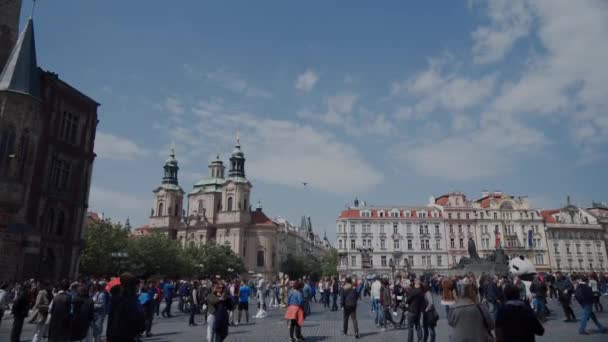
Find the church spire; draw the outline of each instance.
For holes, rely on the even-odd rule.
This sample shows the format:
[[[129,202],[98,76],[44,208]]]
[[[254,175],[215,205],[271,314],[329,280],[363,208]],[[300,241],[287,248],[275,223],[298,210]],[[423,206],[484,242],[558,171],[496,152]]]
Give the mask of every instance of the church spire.
[[[40,99],[40,76],[38,71],[35,44],[33,20],[30,16],[27,22],[8,58],[0,75],[0,90],[12,91],[29,95]]]
[[[2,71],[15,45],[19,32],[19,21],[22,4],[22,0],[4,0],[0,2],[0,72]]]
[[[164,184],[171,184],[178,185],[178,172],[179,168],[178,166],[178,162],[175,158],[175,150],[173,142],[170,151],[169,157],[166,161],[164,167],[164,176],[162,182]]]
[[[241,149],[240,140],[240,135],[238,131],[237,131],[235,148],[232,153],[230,160],[230,164],[229,177],[240,177],[245,178],[245,161],[244,154]]]

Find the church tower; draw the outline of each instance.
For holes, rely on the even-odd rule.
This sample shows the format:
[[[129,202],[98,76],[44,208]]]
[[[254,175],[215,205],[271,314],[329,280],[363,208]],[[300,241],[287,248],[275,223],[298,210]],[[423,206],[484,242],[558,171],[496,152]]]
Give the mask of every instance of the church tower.
[[[0,70],[3,69],[16,42],[19,29],[19,20],[21,8],[21,0],[0,0]]]
[[[246,178],[245,171],[245,159],[243,151],[241,149],[240,140],[237,135],[236,144],[230,158],[230,163],[229,176],[226,182],[226,185],[223,190],[223,200],[222,211],[227,212],[250,213],[250,206],[249,195],[252,186]],[[246,217],[250,217],[250,215],[244,215],[239,221]]]
[[[168,234],[172,238],[176,237],[177,231],[180,227],[183,214],[182,209],[184,192],[178,182],[178,173],[179,167],[175,155],[174,148],[171,148],[171,152],[163,167],[164,173],[160,186],[153,190],[154,196],[154,203],[151,212],[150,228],[157,228]]]

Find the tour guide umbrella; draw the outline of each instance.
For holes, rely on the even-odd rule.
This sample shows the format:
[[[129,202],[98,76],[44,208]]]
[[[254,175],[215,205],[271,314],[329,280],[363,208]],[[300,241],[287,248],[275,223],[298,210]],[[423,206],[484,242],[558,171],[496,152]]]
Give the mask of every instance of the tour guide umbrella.
[[[118,277],[113,277],[108,283],[106,286],[106,291],[109,292],[114,286],[122,284],[120,282],[120,278]]]

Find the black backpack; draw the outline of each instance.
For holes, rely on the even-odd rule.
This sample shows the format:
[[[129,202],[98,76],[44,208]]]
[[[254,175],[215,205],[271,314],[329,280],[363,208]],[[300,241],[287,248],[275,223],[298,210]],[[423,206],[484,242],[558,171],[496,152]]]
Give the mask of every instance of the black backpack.
[[[344,296],[344,303],[343,303],[345,308],[356,308],[358,299],[357,291],[353,288],[350,289],[346,290]]]

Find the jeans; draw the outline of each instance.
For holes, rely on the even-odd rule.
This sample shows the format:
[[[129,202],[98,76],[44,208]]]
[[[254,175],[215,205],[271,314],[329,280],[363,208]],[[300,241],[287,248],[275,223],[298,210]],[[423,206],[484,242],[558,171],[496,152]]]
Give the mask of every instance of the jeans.
[[[380,301],[379,299],[373,299],[372,302],[372,310],[376,311],[375,312],[375,324],[377,325],[381,324],[383,319],[382,316]]]
[[[100,342],[101,340],[101,336],[103,332],[104,321],[105,319],[105,314],[96,314],[94,319],[91,325],[93,341],[96,342]]]
[[[213,342],[215,339],[215,332],[214,328],[215,318],[214,314],[209,314],[207,318],[207,341],[209,342]]]
[[[301,327],[298,325],[297,320],[293,319],[290,320],[289,334],[291,339],[297,338],[298,339],[303,339],[303,337],[301,333]],[[295,331],[295,335],[294,333]]]
[[[428,340],[429,334],[430,336],[430,342],[435,342],[436,337],[435,326],[428,325],[428,323],[424,322],[423,321],[424,340],[424,342],[427,342]]]
[[[329,296],[329,292],[325,291],[323,294],[323,298],[324,308],[329,308],[330,306]]]
[[[20,342],[20,339],[22,331],[24,321],[25,317],[15,316],[14,319],[12,328],[11,333],[11,342]]]
[[[567,320],[576,320],[576,317],[572,308],[571,307],[570,299],[565,299],[567,300],[560,300],[560,302],[564,312],[564,314]]]
[[[354,329],[355,335],[359,334],[357,318],[356,313],[356,307],[354,308],[344,308],[343,323],[343,333],[346,335],[348,332],[348,319],[351,318]]]
[[[420,324],[420,320],[421,316],[420,313],[415,313],[409,312],[408,323],[409,327],[408,332],[408,342],[413,342],[413,335],[414,329],[416,329],[418,341],[421,341],[423,337],[422,330]]]
[[[333,311],[337,311],[338,310],[337,303],[337,293],[332,293],[332,306],[331,310]]]
[[[166,298],[165,301],[166,306],[162,312],[163,316],[166,314],[169,318],[171,315],[171,310],[172,300],[168,298]]]
[[[602,326],[600,322],[597,319],[595,315],[592,311],[592,305],[590,304],[584,304],[586,305],[582,305],[583,312],[582,313],[582,317],[579,324],[579,333],[584,333],[587,323],[587,322],[591,318],[600,331],[604,331],[606,328]]]
[[[46,331],[48,327],[44,322],[41,323],[36,323],[34,333],[32,338],[32,342],[39,342],[43,340]]]

